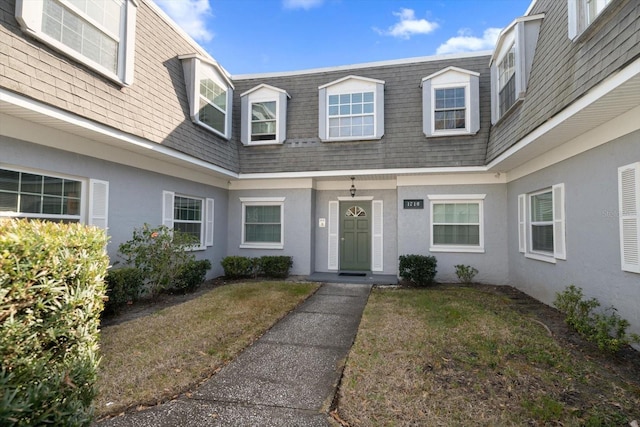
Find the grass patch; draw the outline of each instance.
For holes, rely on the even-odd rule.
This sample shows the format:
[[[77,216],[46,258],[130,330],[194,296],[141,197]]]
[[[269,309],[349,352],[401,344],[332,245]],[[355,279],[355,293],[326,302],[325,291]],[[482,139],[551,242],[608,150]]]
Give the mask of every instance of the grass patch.
[[[133,405],[150,405],[160,402],[192,387],[208,377],[263,333],[316,289],[319,285],[303,283],[265,282],[233,284],[219,287],[196,299],[157,312],[151,315],[114,326],[104,328],[101,333],[101,349],[102,357],[98,377],[98,396],[95,402],[97,417],[120,412]]]
[[[574,354],[553,339],[542,325],[518,313],[508,298],[469,288],[454,287],[439,289],[374,290],[366,307],[356,341],[349,356],[341,385],[338,408],[341,417],[352,426],[449,425],[625,425],[634,420],[640,420],[640,385],[605,373],[606,368],[585,357]]]

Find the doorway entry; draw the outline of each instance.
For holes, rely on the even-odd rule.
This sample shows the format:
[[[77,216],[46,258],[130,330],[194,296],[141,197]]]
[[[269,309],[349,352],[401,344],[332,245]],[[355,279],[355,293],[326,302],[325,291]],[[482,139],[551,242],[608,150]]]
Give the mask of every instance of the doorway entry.
[[[367,201],[347,201],[345,202],[340,202],[340,270],[345,271],[371,271],[371,202]]]

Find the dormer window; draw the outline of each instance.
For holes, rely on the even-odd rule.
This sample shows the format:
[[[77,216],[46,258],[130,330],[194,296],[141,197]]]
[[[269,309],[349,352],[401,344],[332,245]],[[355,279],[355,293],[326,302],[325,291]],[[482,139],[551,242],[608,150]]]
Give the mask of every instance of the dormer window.
[[[135,40],[135,28],[137,0],[74,1],[70,0],[17,0],[16,5],[16,19],[24,31],[55,49],[84,64],[117,83],[127,85],[133,84],[133,75]]]
[[[492,123],[494,124],[522,100],[525,96],[541,23],[545,15],[540,15],[527,16],[516,19],[513,23],[500,33],[490,64],[491,69]]]
[[[466,134],[475,134],[479,129],[479,73],[455,67],[448,67],[422,79],[421,83],[423,94],[423,131],[427,137],[444,136]]]
[[[510,49],[506,55],[500,62],[498,65],[499,99],[500,117],[515,103],[516,99],[515,76],[515,43]]]
[[[384,133],[384,81],[354,76],[349,76],[319,87],[319,129],[320,139],[324,141],[361,140],[380,139]]]
[[[242,94],[241,99],[242,122],[241,127],[241,140],[244,145],[282,144],[286,138],[286,121],[287,101],[290,97],[286,91],[266,84],[261,84]]]
[[[178,57],[183,61],[183,67],[190,107],[190,115],[193,122],[227,139],[231,138],[231,111],[233,91],[233,86],[226,72],[213,60],[193,54]]]
[[[587,29],[612,1],[613,0],[568,0],[568,6],[569,38],[575,39]]]

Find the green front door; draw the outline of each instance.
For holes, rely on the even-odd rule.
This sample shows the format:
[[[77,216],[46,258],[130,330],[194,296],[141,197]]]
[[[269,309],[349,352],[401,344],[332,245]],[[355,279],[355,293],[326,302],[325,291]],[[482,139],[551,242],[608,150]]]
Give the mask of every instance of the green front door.
[[[351,271],[370,271],[370,266],[371,254],[370,247],[371,241],[370,220],[371,202],[352,201],[354,202],[340,202],[340,213],[341,217],[340,224],[340,269]]]

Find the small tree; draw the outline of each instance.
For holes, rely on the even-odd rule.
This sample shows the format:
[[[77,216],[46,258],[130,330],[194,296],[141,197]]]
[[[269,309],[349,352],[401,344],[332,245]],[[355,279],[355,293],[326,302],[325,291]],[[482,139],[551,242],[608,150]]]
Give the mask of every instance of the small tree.
[[[154,228],[145,223],[142,228],[134,229],[133,238],[119,246],[119,253],[126,263],[140,270],[146,279],[148,289],[152,295],[156,295],[162,291],[170,288],[182,271],[181,267],[185,264],[194,260],[195,256],[185,250],[196,243],[193,236],[172,230],[165,226]]]

